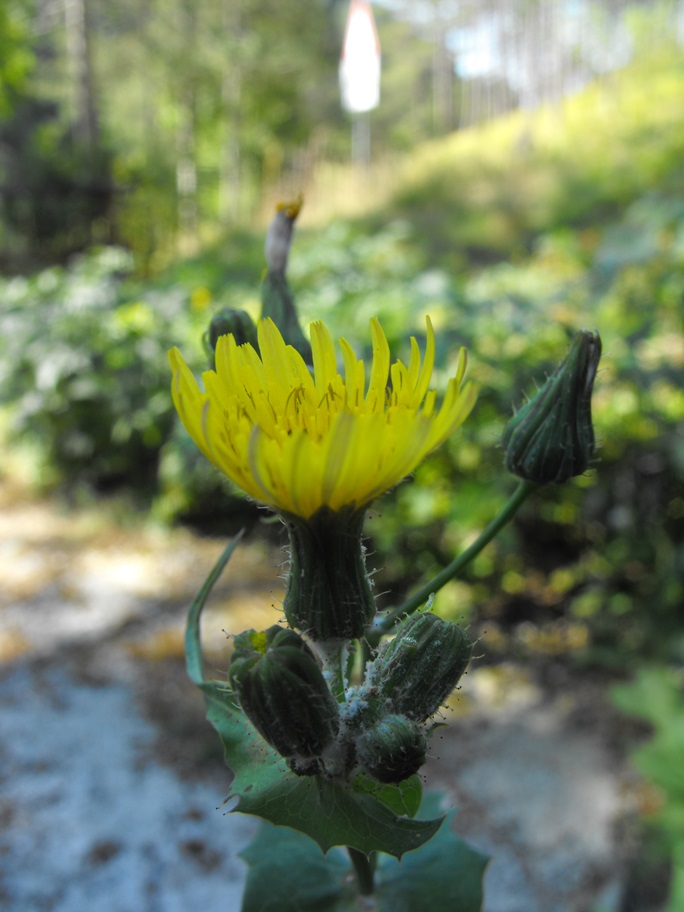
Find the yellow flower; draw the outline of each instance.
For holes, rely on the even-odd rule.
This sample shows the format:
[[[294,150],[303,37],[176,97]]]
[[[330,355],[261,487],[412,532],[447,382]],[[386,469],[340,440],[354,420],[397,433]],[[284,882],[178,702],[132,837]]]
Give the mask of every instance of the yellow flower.
[[[345,339],[340,340],[345,375],[338,373],[333,339],[322,322],[312,323],[313,376],[300,355],[285,342],[272,320],[261,320],[257,328],[260,356],[250,344],[238,345],[231,334],[218,338],[214,370],[203,373],[205,392],[201,390],[177,348],[168,353],[173,371],[172,397],[183,424],[204,455],[248,495],[278,511],[308,519],[323,506],[335,511],[350,507],[361,509],[410,473],[467,418],[477,394],[471,383],[461,387],[467,361],[465,349],[460,351],[456,375],[449,381],[441,407],[437,408],[435,391],[428,389],[434,363],[435,337],[428,317],[426,353],[422,362],[417,341],[412,337],[408,367],[398,360],[390,367],[389,345],[377,319],[371,320],[373,359],[367,386],[365,362],[357,359]]]

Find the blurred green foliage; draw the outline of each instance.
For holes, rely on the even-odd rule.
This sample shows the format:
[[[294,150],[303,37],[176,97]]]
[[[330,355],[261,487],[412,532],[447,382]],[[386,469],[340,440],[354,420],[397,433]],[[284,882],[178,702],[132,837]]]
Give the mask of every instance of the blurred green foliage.
[[[0,7],[0,117],[6,117],[12,108],[15,94],[23,89],[35,64],[35,57],[31,42],[31,29],[18,0],[5,0]]]
[[[632,758],[637,769],[658,791],[651,817],[651,822],[666,845],[672,860],[671,884],[667,912],[679,912],[684,904],[684,773],[681,760],[684,755],[684,680],[681,672],[671,668],[651,667],[641,669],[632,683],[614,688],[612,693],[614,701],[625,712],[643,719],[652,726],[653,736],[638,748]]]
[[[76,252],[87,248],[98,234],[106,241],[109,233],[108,222],[116,193],[111,177],[111,152],[103,143],[91,149],[60,121],[60,109],[57,104],[20,95],[14,97],[11,115],[0,120],[0,237],[2,241],[0,267],[11,272],[20,272],[22,268],[31,269],[63,261]]]
[[[214,306],[232,299],[230,287],[226,298],[216,297],[202,279],[213,280],[204,260],[182,264],[171,274],[142,283],[134,277],[132,254],[118,247],[95,249],[74,259],[68,268],[54,267],[32,276],[0,280],[0,334],[8,343],[0,352],[0,402],[10,407],[11,434],[17,441],[29,439],[41,450],[38,484],[55,484],[70,494],[89,490],[97,494],[125,491],[148,506],[163,487],[165,499],[157,505],[160,519],[201,517],[204,527],[212,529],[214,521],[224,533],[255,512],[229,493],[226,486],[179,427],[171,404],[167,350],[179,342],[198,372],[207,367],[200,339]],[[213,284],[227,287],[216,269]],[[226,526],[225,513],[236,515]]]
[[[56,267],[29,278],[13,278],[3,284],[2,336],[10,342],[0,363],[4,398],[14,403],[15,431],[40,436],[50,465],[67,481],[84,481],[101,490],[123,481],[135,488],[155,483],[159,450],[173,427],[166,394],[165,350],[180,327],[182,292],[155,295],[148,292],[143,301],[122,293],[121,280],[131,269],[131,259],[125,251],[109,247],[77,259],[68,270]]]

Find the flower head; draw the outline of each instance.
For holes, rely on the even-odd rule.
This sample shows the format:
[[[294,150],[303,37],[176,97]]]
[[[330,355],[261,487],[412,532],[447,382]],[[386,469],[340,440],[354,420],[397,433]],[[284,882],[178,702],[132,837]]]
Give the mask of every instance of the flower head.
[[[322,322],[312,323],[313,376],[302,357],[284,341],[273,321],[266,319],[258,323],[259,354],[250,344],[238,345],[231,334],[218,338],[214,371],[205,372],[203,393],[177,349],[169,352],[173,375],[172,392],[175,406],[186,429],[207,458],[252,498],[278,511],[307,519],[324,506],[334,511],[349,507],[361,509],[410,473],[467,418],[477,396],[472,384],[462,385],[467,362],[465,349],[460,351],[456,374],[449,382],[441,406],[437,407],[435,391],[428,389],[434,363],[435,336],[428,318],[426,353],[422,360],[417,342],[412,338],[409,365],[398,360],[390,366],[389,345],[377,319],[372,320],[373,359],[367,384],[365,363],[357,359],[347,341],[340,339],[344,373],[338,372],[333,340]]]

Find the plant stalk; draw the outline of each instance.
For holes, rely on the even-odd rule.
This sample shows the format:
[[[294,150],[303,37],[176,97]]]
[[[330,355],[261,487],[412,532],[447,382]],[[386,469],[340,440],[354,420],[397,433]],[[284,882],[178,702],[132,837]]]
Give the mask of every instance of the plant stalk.
[[[359,893],[364,896],[369,896],[373,894],[375,889],[374,877],[376,857],[374,852],[368,857],[363,853],[351,846],[347,846],[348,853],[354,868],[359,888]]]
[[[399,618],[410,614],[420,607],[424,602],[464,569],[513,517],[521,505],[537,486],[530,482],[522,481],[499,513],[487,526],[473,543],[460,554],[429,582],[412,595],[402,604],[388,613],[377,618],[370,631],[372,640],[379,639],[382,635],[390,632]]]
[[[314,646],[323,664],[324,675],[328,681],[329,687],[340,704],[346,700],[346,671],[348,660],[348,651],[347,644],[341,640],[333,640],[329,641],[314,641]]]

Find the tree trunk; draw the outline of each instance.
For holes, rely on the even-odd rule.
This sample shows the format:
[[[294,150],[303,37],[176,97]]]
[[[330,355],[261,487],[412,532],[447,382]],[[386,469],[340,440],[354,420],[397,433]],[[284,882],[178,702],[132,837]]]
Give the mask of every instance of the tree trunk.
[[[223,135],[219,167],[218,212],[221,224],[230,225],[239,220],[240,213],[241,181],[241,132],[242,68],[240,45],[242,34],[242,0],[225,0],[224,13],[226,46],[228,50],[222,79]]]
[[[189,92],[179,112],[181,118],[177,132],[177,147],[176,180],[178,207],[178,248],[180,253],[184,255],[192,254],[196,250],[198,222],[197,201],[197,174],[195,149],[194,94]]]
[[[87,0],[64,0],[64,16],[66,32],[67,50],[74,82],[75,119],[74,134],[90,151],[94,149],[98,140],[98,122],[95,98],[91,54],[89,21]]]

